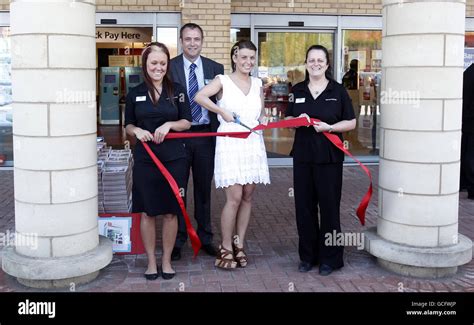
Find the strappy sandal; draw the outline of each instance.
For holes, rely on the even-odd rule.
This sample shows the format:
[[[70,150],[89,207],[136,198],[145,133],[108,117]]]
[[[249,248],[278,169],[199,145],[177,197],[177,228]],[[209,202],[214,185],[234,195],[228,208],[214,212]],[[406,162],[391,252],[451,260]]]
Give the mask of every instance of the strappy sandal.
[[[215,262],[215,266],[220,268],[227,269],[232,269],[237,267],[237,263],[234,259],[233,252],[230,250],[226,249],[221,245],[219,245],[218,254]]]
[[[236,245],[240,243],[240,239],[238,235],[234,235],[233,238],[234,239],[232,244],[233,248],[234,258],[236,261],[238,266],[243,268],[247,266],[248,262],[248,258],[243,248],[237,247],[238,246]]]

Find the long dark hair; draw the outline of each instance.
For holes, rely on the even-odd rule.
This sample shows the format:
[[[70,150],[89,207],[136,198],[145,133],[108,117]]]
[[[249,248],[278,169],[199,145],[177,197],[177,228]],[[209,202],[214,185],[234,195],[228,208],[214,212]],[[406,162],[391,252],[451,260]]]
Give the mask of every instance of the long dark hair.
[[[237,42],[232,46],[230,54],[231,62],[232,72],[235,72],[236,68],[236,66],[233,60],[233,57],[236,53],[237,55],[238,50],[243,49],[248,49],[252,50],[256,52],[257,50],[256,45],[255,47],[254,43],[249,40],[241,40]]]
[[[166,73],[163,78],[163,89],[166,89],[169,99],[172,105],[175,106],[174,97],[174,90],[173,83],[170,77],[170,56],[168,48],[163,43],[157,42],[151,42],[145,49],[142,53],[142,70],[145,82],[152,98],[153,103],[156,105],[158,101],[156,97],[155,90],[161,95],[157,88],[153,84],[152,80],[147,71],[147,61],[149,56],[151,52],[159,50],[166,54],[167,58],[167,68]]]
[[[315,50],[320,50],[324,52],[325,54],[328,66],[327,70],[325,72],[325,77],[329,80],[334,80],[332,73],[332,67],[330,62],[329,53],[326,47],[325,47],[321,45],[311,45],[306,52],[305,63],[307,63],[308,56],[310,51]],[[305,71],[305,81],[309,81],[309,75],[307,69]]]

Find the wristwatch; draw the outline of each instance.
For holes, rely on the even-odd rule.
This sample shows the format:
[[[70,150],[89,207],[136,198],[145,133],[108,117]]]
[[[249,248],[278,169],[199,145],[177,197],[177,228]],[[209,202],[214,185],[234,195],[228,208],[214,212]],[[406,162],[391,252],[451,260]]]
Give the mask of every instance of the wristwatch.
[[[330,133],[332,133],[333,129],[333,127],[331,124],[330,127],[328,131]]]

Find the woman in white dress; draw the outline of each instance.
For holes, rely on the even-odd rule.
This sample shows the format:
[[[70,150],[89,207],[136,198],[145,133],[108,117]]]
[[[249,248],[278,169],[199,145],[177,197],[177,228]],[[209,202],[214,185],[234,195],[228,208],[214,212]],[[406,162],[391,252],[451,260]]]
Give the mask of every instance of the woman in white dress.
[[[215,265],[221,268],[245,267],[248,261],[243,245],[251,213],[251,206],[252,196],[257,183],[270,184],[266,153],[262,133],[251,133],[247,139],[227,137],[217,137],[216,142],[215,165],[214,176],[216,188],[224,188],[226,196],[226,202],[221,215],[222,244],[220,245]],[[236,115],[242,123],[252,128],[260,123],[267,124],[264,116],[262,83],[260,79],[251,77],[250,73],[256,64],[256,47],[251,41],[239,41],[231,49],[232,74],[228,75],[218,75],[215,79],[196,94],[195,101],[203,107],[218,114],[219,125],[218,132],[240,132],[249,130],[234,121]],[[209,97],[217,95],[217,104],[213,103]]]

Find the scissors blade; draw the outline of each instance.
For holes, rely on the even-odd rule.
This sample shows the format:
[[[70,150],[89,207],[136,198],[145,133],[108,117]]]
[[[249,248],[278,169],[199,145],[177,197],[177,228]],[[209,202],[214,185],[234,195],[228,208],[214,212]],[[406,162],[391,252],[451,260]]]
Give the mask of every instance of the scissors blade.
[[[258,134],[258,133],[248,126],[241,122],[239,124],[244,127],[251,131],[252,132]]]
[[[252,132],[253,133],[258,134],[258,133],[248,126],[241,122],[241,121],[238,115],[234,113],[233,112],[234,122],[246,128]]]

